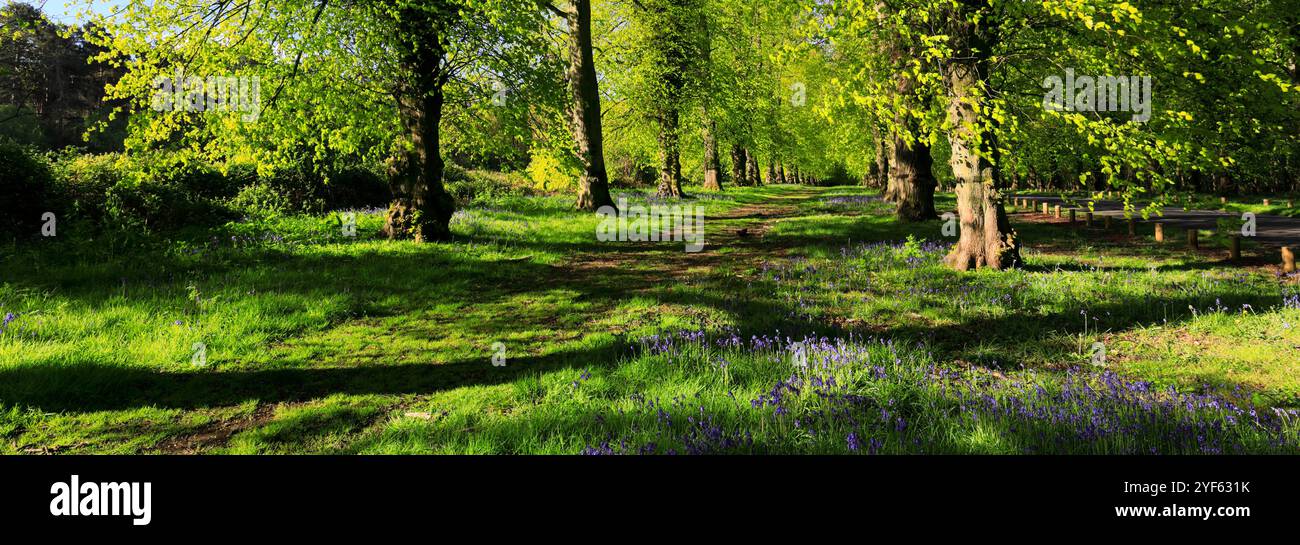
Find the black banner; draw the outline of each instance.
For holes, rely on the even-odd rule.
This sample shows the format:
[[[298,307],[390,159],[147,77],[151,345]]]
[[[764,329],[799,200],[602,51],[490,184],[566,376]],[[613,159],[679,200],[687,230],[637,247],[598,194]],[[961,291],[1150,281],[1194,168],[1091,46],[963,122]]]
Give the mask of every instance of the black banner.
[[[734,512],[744,519],[726,519],[728,526],[743,533],[762,530],[762,524],[805,523],[925,528],[927,532],[949,532],[991,523],[1152,530],[1196,533],[1280,526],[1295,519],[1299,476],[1291,468],[1296,459],[1284,457],[698,457],[212,457],[2,457],[0,463],[4,486],[0,514],[7,529],[164,536],[175,530],[215,537],[265,529],[302,534],[326,534],[343,529],[473,530],[549,532],[593,520],[647,524]]]

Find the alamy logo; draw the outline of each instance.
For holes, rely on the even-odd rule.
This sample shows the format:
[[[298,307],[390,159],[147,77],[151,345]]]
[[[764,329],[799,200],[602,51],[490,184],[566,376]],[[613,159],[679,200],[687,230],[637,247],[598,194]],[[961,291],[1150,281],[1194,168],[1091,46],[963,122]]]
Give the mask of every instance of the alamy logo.
[[[1047,91],[1044,97],[1043,107],[1050,111],[1085,112],[1133,112],[1132,120],[1141,123],[1151,120],[1151,92],[1152,80],[1150,76],[1076,76],[1073,68],[1066,68],[1064,79],[1055,75],[1045,78],[1042,85]]]
[[[172,78],[158,76],[152,81],[154,92],[151,101],[151,106],[155,111],[216,112],[220,111],[241,113],[241,120],[245,122],[256,122],[260,114],[260,81],[258,77],[209,76],[205,78],[196,76],[187,76],[178,69]]]
[[[699,206],[665,205],[628,205],[626,197],[619,196],[617,212],[611,206],[602,206],[596,212],[602,218],[596,229],[597,239],[602,242],[617,241],[643,242],[648,241],[673,241],[686,242],[685,251],[689,253],[700,252],[704,246],[704,208]]]
[[[70,483],[56,482],[51,486],[50,491],[54,496],[50,504],[50,513],[54,516],[133,516],[132,524],[138,526],[148,525],[151,521],[151,483],[130,483],[126,482],[106,483],[89,482],[81,483],[78,475],[71,475]]]

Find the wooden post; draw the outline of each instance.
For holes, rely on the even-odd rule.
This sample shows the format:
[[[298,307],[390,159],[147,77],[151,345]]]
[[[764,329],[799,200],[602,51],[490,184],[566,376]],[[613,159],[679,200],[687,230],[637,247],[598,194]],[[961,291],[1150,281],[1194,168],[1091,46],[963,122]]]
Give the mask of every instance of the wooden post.
[[[1227,198],[1225,197],[1220,197],[1220,200],[1221,204],[1227,204]]]
[[[1283,266],[1283,271],[1286,273],[1292,273],[1296,272],[1296,267],[1294,251],[1289,247],[1282,247],[1281,249]]]
[[[1231,235],[1229,239],[1230,260],[1236,261],[1240,259],[1240,235]]]
[[[1049,205],[1046,203],[1042,203],[1042,214],[1044,215],[1048,215],[1049,213]]]
[[[1263,206],[1270,206],[1271,204],[1270,199],[1264,199],[1263,202]]]
[[[1104,216],[1104,229],[1108,231],[1111,229],[1112,219],[1113,218],[1109,215],[1105,215],[1107,216]]]
[[[1069,213],[1069,222],[1072,226],[1076,221],[1076,210],[1070,208]]]
[[[1155,230],[1154,234],[1156,242],[1160,243],[1164,243],[1164,239],[1163,222],[1157,222],[1153,225],[1155,226]]]
[[[1195,250],[1199,250],[1198,236],[1199,232],[1195,227],[1187,229],[1188,244],[1190,249]]]
[[[1129,217],[1127,220],[1128,228],[1128,232],[1129,236],[1136,236],[1136,230],[1135,226],[1136,222],[1135,218]]]
[[[1087,227],[1091,228],[1093,224],[1093,213],[1090,211],[1085,213],[1085,221]]]
[[[1055,218],[1060,219],[1062,216],[1061,210],[1061,206],[1060,205],[1056,205],[1054,209],[1054,214]]]

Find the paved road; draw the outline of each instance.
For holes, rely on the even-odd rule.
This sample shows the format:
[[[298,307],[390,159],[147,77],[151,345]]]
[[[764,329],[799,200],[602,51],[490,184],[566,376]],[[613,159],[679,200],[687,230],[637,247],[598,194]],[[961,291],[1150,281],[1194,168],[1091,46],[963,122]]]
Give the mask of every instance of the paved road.
[[[1261,245],[1300,247],[1300,218],[1293,218],[1269,215],[1256,215],[1257,236],[1253,240]],[[1240,219],[1242,215],[1216,211],[1198,210],[1185,211],[1181,208],[1164,207],[1162,216],[1154,216],[1144,221],[1139,214],[1136,218],[1138,222],[1162,222],[1166,225],[1180,229],[1195,227],[1201,229],[1213,229],[1217,227],[1217,221],[1221,218],[1234,217]],[[1096,201],[1094,217],[1108,216],[1123,218],[1123,204],[1115,201]],[[1061,204],[1063,217],[1068,217],[1065,211],[1068,206],[1061,198],[1048,196],[1017,196],[1013,198],[1025,198],[1036,203],[1037,207],[1041,207],[1041,203],[1052,205]],[[1086,201],[1079,201],[1084,210],[1086,210]],[[1080,211],[1078,220],[1083,222],[1083,212]]]

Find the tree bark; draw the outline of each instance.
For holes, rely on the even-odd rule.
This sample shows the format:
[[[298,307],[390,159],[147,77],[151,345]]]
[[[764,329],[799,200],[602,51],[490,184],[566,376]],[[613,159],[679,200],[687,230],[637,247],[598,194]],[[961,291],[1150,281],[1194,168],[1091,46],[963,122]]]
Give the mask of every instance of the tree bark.
[[[975,107],[985,99],[981,87],[988,82],[988,59],[997,31],[989,17],[988,0],[961,0],[957,8],[950,14],[954,44],[954,54],[944,74],[949,92],[949,121],[953,128],[950,140],[952,153],[950,162],[957,183],[956,194],[961,227],[958,244],[946,259],[949,266],[962,271],[983,267],[999,270],[1022,265],[1019,236],[1011,227],[1004,210],[999,167],[985,155],[996,152],[996,145],[990,119],[981,118]],[[973,22],[978,12],[983,12],[978,24]]]
[[[933,162],[930,152],[930,146],[920,141],[913,142],[910,146],[902,137],[896,137],[892,146],[892,160],[893,166],[889,168],[890,178],[889,186],[892,190],[898,219],[905,221],[923,221],[936,218],[937,214],[934,205],[934,195],[937,184],[932,172]]]
[[[702,137],[704,146],[704,157],[703,161],[704,175],[703,189],[709,191],[722,191],[722,169],[716,137],[716,121],[708,120],[704,125]]]
[[[603,154],[603,140],[599,86],[593,58],[591,35],[591,13],[590,0],[572,0],[569,9],[565,12],[569,30],[568,37],[568,51],[569,61],[567,80],[572,101],[570,105],[570,121],[575,140],[578,157],[583,166],[583,173],[579,179],[579,193],[576,205],[578,209],[594,211],[604,206],[615,206],[609,191],[608,175]]]
[[[418,10],[409,10],[402,19],[403,31],[414,40],[409,50],[403,53],[401,66],[410,79],[397,87],[398,112],[405,133],[399,143],[402,149],[388,162],[388,176],[393,198],[386,216],[383,232],[390,239],[412,239],[417,242],[450,240],[449,222],[455,210],[454,200],[445,190],[442,181],[444,166],[440,153],[440,125],[444,102],[444,86],[449,76],[443,63],[443,50],[440,40],[441,27]]]
[[[745,149],[738,144],[732,144],[730,154],[732,165],[732,183],[738,186],[747,186],[746,173],[746,167],[747,159]]]
[[[896,216],[904,221],[923,221],[936,217],[933,201],[937,183],[932,171],[933,163],[928,142],[921,141],[914,122],[903,111],[895,113],[895,129],[889,155],[889,165],[885,168],[889,175],[884,200],[896,203]],[[914,91],[915,82],[907,75],[899,75],[896,90],[908,102]],[[912,144],[908,144],[903,131],[915,134]],[[904,48],[895,48],[896,55],[901,55]]]
[[[886,142],[880,135],[879,129],[873,129],[873,138],[875,145],[875,157],[873,162],[869,167],[868,173],[864,180],[866,186],[873,187],[884,188],[888,186],[889,167],[888,169],[889,159],[888,154],[890,151]]]
[[[762,185],[762,182],[757,155],[751,151],[747,149],[746,154],[747,159],[746,164],[746,176],[751,185],[756,186]]]
[[[682,197],[682,192],[680,184],[681,173],[680,160],[679,118],[677,109],[669,107],[662,110],[659,117],[659,179],[657,191],[657,195],[661,197]]]

